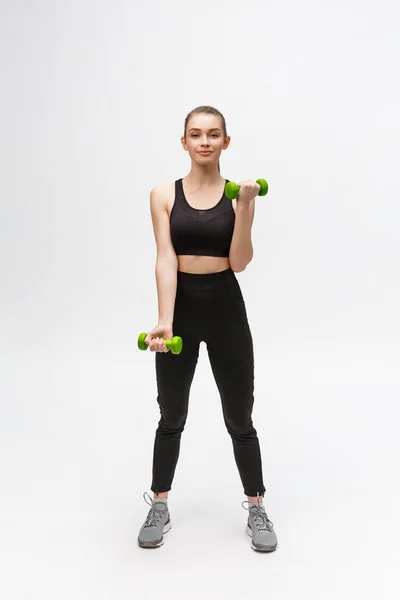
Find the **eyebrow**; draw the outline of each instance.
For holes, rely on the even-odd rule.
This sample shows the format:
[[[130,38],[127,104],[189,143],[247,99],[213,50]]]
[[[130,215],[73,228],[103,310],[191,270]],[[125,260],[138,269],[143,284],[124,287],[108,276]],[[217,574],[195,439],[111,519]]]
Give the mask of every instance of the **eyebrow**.
[[[202,131],[198,128],[192,128],[188,131]],[[220,131],[220,129],[218,128],[213,128],[209,129],[209,131]]]

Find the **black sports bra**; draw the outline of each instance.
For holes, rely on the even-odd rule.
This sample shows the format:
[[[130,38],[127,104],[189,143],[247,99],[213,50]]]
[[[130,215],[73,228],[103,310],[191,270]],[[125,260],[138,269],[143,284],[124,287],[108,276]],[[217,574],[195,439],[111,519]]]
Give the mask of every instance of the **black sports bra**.
[[[227,198],[224,192],[218,203],[209,209],[196,209],[190,206],[185,197],[181,178],[175,181],[175,198],[170,217],[170,229],[171,239],[177,256],[182,255],[196,255],[228,257],[235,223],[235,213],[232,205],[232,201]]]

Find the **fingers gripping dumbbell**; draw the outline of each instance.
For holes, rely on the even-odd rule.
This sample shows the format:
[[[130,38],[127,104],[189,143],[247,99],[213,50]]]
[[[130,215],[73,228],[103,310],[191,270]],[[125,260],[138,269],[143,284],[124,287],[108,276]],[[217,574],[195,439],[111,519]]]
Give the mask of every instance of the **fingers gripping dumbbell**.
[[[233,182],[227,182],[225,189],[225,195],[231,200],[235,199],[239,196],[240,186]],[[268,192],[268,182],[264,179],[259,179],[255,182],[260,186],[260,190],[258,196],[265,196]]]
[[[180,354],[182,350],[183,344],[182,338],[178,336],[174,336],[172,340],[163,340],[167,348],[171,350],[172,354]],[[145,351],[149,347],[145,340],[147,336],[147,333],[141,333],[138,338],[138,349]]]

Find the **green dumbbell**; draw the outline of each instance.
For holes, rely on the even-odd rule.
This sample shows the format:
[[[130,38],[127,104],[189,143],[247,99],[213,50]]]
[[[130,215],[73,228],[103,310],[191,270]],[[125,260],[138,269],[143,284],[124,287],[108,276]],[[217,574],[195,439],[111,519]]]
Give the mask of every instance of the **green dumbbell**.
[[[238,196],[240,190],[240,186],[233,182],[227,182],[225,189],[225,195],[231,200],[236,199]],[[265,196],[268,192],[268,182],[264,179],[259,179],[255,182],[260,186],[259,196]]]
[[[163,340],[167,348],[171,350],[172,354],[180,354],[182,350],[183,344],[182,338],[178,336],[174,336],[172,340]],[[138,338],[138,349],[145,351],[149,347],[145,340],[148,334],[146,333],[141,333]]]

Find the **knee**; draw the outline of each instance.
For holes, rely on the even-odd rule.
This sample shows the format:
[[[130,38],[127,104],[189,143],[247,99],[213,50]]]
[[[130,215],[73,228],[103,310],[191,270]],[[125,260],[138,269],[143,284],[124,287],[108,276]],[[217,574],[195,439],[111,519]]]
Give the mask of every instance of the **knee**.
[[[183,431],[185,427],[186,421],[186,416],[176,416],[172,415],[167,417],[164,414],[159,421],[157,430],[160,434],[168,436],[176,435],[176,434],[180,435]]]
[[[257,436],[257,432],[254,427],[251,419],[249,420],[247,419],[242,421],[240,420],[225,419],[225,424],[228,432],[231,437],[237,439],[242,439],[242,440],[254,438]]]

